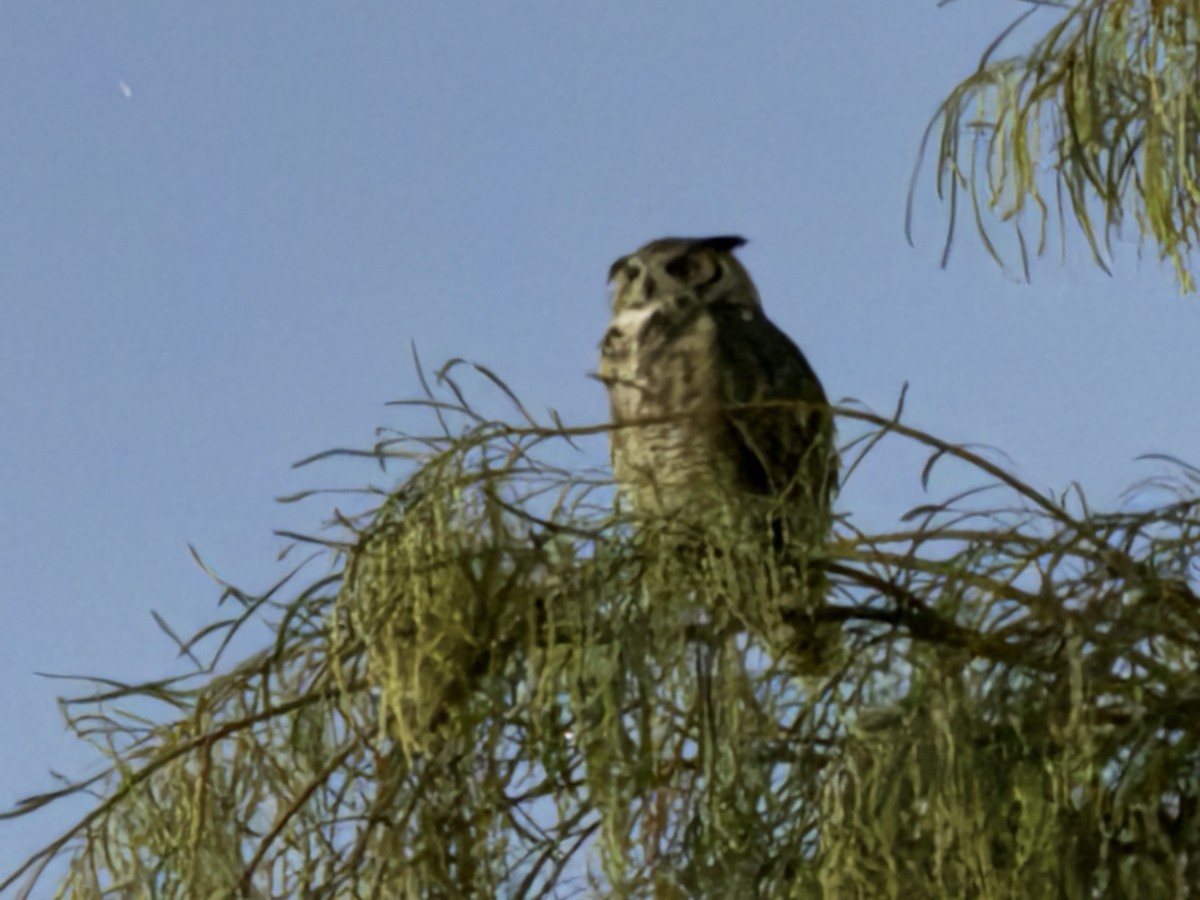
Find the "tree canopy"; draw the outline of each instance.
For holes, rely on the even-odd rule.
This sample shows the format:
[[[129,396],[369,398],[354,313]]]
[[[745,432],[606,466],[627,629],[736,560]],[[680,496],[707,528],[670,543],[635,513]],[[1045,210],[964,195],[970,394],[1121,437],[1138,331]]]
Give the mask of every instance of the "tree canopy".
[[[297,541],[316,553],[258,597],[224,584],[223,597],[238,609],[185,643],[210,660],[192,676],[135,686],[96,678],[94,692],[64,701],[72,728],[110,759],[103,774],[26,800],[6,816],[26,816],[75,792],[96,795],[93,811],[3,882],[30,890],[47,865],[65,866],[59,896],[264,897],[654,896],[659,897],[1183,896],[1200,878],[1200,696],[1195,685],[1200,619],[1192,590],[1200,472],[1172,462],[1120,512],[1094,511],[1076,487],[1059,496],[1038,492],[984,456],[854,406],[838,409],[849,478],[898,441],[928,449],[919,480],[952,465],[975,486],[916,507],[887,530],[867,530],[843,510],[828,549],[811,561],[827,581],[822,603],[801,610],[771,604],[781,573],[710,544],[685,554],[615,515],[606,474],[572,464],[605,430],[534,419],[518,404],[512,418],[488,419],[471,404],[461,365],[445,369],[420,405],[441,424],[429,434],[388,432],[371,449],[334,451],[406,468],[395,486],[366,489],[371,509]],[[276,638],[251,657],[226,665],[220,655],[249,621],[269,621]],[[835,634],[841,649],[805,667],[806,634]]]

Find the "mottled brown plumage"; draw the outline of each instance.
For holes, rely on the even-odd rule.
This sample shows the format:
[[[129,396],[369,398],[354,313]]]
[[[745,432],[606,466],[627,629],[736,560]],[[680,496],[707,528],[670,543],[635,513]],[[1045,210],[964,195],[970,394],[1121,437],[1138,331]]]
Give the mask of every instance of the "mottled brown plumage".
[[[837,470],[833,425],[822,386],[799,348],[765,316],[755,284],[732,252],[745,242],[736,236],[699,239],[670,238],[654,241],[612,264],[613,319],[601,345],[600,377],[608,389],[613,421],[612,454],[615,477],[640,518],[653,517],[685,527],[735,523],[740,533],[772,533],[776,545],[823,540],[828,530]]]

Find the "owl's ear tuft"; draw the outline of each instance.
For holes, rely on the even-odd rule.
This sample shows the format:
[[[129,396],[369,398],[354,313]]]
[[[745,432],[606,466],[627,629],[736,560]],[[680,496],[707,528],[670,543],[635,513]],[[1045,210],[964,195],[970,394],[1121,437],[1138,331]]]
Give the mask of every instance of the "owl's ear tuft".
[[[608,274],[607,279],[610,284],[619,271],[624,267],[630,257],[627,255],[619,258],[611,265]]]
[[[725,235],[699,239],[696,242],[697,246],[706,248],[722,252],[730,252],[746,244],[747,240],[741,236],[733,235]]]

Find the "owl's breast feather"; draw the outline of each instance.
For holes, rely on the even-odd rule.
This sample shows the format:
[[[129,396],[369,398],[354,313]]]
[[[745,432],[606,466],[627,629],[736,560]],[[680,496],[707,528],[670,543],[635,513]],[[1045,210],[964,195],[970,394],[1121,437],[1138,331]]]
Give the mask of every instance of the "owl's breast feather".
[[[613,401],[613,412],[624,419],[630,418],[638,404],[636,397],[647,388],[645,373],[640,370],[643,354],[642,336],[651,320],[659,311],[656,306],[643,306],[624,310],[614,317],[601,343],[601,358],[600,375],[608,388]]]

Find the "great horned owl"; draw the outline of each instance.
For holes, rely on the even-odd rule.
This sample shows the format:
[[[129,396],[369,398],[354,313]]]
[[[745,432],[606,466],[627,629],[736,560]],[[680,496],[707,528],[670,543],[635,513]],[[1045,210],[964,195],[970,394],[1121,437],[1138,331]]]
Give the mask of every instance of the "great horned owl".
[[[765,316],[755,284],[732,252],[746,242],[738,236],[667,238],[654,241],[613,263],[608,278],[613,287],[613,318],[601,345],[600,380],[607,386],[614,426],[610,439],[615,478],[640,518],[653,517],[679,526],[709,529],[721,523],[770,535],[776,546],[822,541],[829,530],[831,496],[836,486],[837,466],[833,424],[822,385],[798,347]]]

